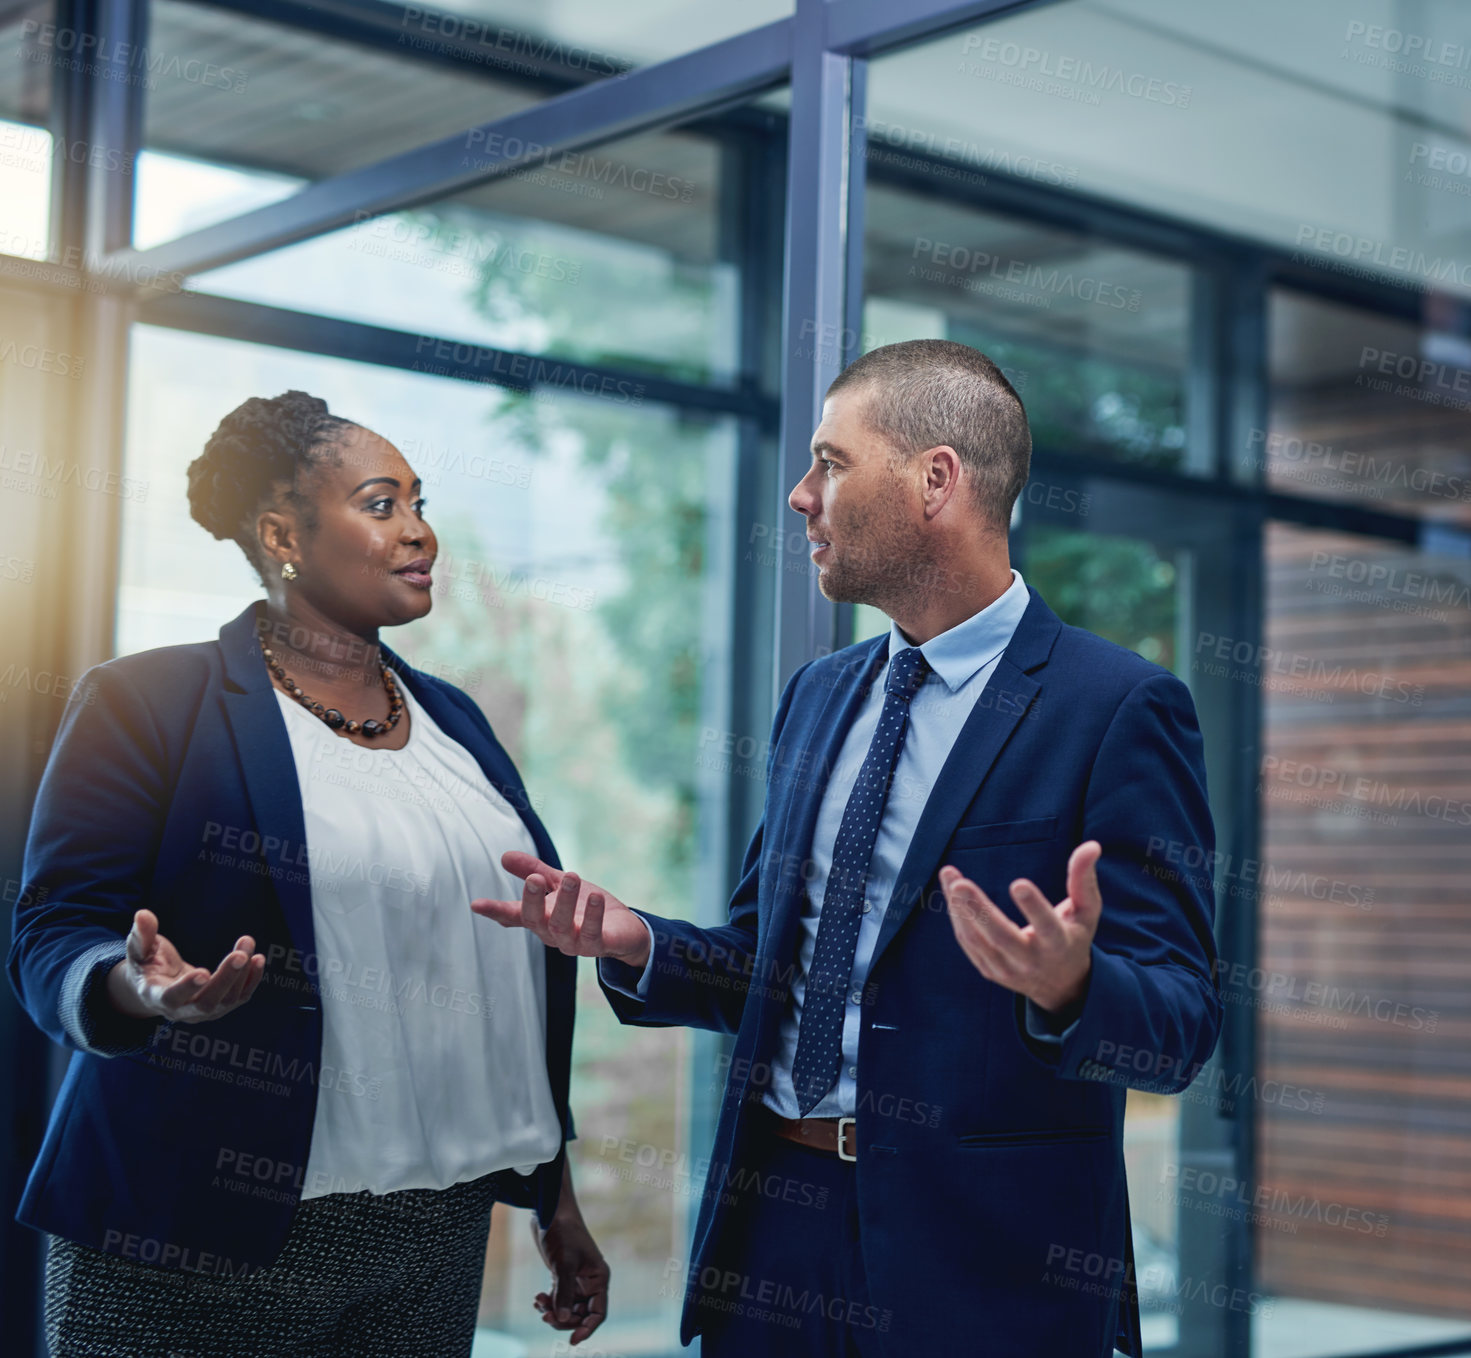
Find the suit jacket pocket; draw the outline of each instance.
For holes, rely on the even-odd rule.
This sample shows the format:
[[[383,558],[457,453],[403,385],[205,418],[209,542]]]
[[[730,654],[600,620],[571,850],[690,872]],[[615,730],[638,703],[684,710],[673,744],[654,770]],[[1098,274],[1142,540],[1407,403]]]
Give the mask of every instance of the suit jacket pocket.
[[[1048,840],[1055,836],[1057,825],[1057,816],[1005,822],[961,825],[953,834],[950,843],[952,848],[983,848],[999,845]]]

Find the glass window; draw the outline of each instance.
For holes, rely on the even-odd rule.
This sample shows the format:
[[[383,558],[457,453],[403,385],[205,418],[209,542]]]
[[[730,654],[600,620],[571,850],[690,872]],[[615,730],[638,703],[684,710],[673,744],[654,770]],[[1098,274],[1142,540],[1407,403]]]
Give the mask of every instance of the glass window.
[[[1073,0],[1069,4],[1036,6],[976,29],[950,34],[874,65],[870,134],[904,154],[929,153],[982,180],[992,172],[1128,203],[1298,252],[1313,262],[1468,294],[1471,288],[1471,57],[1460,0],[1426,0],[1410,6],[1391,0],[1296,0],[1289,6],[1257,0],[1225,7],[1168,0]]]
[[[1417,549],[1364,536],[1277,524],[1267,535],[1262,697],[1264,718],[1258,970],[1227,985],[1227,1002],[1251,1005],[1258,1014],[1258,1080],[1304,1093],[1260,1102],[1255,1227],[1260,1287],[1275,1299],[1258,1319],[1259,1351],[1291,1358],[1394,1348],[1471,1336],[1471,1242],[1456,1186],[1471,1155],[1471,1096],[1464,1077],[1465,960],[1471,951],[1465,887],[1471,844],[1471,543],[1457,532]]]
[[[419,210],[364,220],[354,227],[202,275],[190,284],[199,290],[407,330],[425,336],[425,367],[432,367],[435,339],[443,338],[650,371],[691,381],[734,384],[737,369],[738,273],[728,219],[742,196],[721,190],[728,170],[739,166],[743,153],[692,133],[655,133],[566,156]]]
[[[709,778],[699,759],[701,731],[729,729],[725,679],[731,660],[737,429],[731,419],[698,417],[632,399],[522,398],[501,389],[141,326],[133,331],[125,471],[146,493],[124,502],[118,651],[209,637],[261,590],[234,544],[215,542],[187,516],[184,470],[221,417],[247,396],[303,387],[395,442],[426,482],[427,514],[440,540],[434,611],[390,641],[414,663],[462,687],[476,699],[517,762],[563,859],[630,900],[665,915],[710,917],[723,911],[726,882],[696,852],[725,820],[726,780]],[[668,1261],[686,1256],[688,1230],[701,1187],[689,1124],[715,1097],[688,1082],[695,1036],[682,1029],[638,1031],[620,1028],[585,966],[579,1003],[572,1099],[581,1132],[572,1155],[585,1215],[618,1272],[617,1314],[598,1341],[623,1353],[667,1352],[680,1298],[668,1287]],[[521,1214],[498,1208],[488,1260],[481,1323],[530,1343],[546,1332],[528,1301],[544,1284]],[[652,1147],[672,1168],[654,1183],[638,1181],[623,1150]]]
[[[1182,544],[1161,515],[1158,536],[1130,530],[1130,519],[1147,522],[1160,508],[1129,506],[1099,478],[1052,498],[1055,504],[1021,502],[1022,571],[1029,585],[1036,589],[1065,623],[1085,628],[1178,673],[1195,688],[1186,643],[1199,609],[1194,592],[1200,553]],[[1142,1333],[1147,1353],[1179,1351],[1190,1308],[1191,1278],[1202,1259],[1224,1255],[1222,1226],[1188,1211],[1176,1189],[1182,1165],[1193,1165],[1205,1138],[1199,1127],[1211,1115],[1208,1079],[1179,1097],[1130,1090],[1127,1097],[1124,1146]],[[1050,489],[1055,484],[1043,468],[1033,483]]]
[[[143,145],[146,150],[296,181],[310,181],[349,171],[529,106],[538,97],[521,79],[509,79],[498,66],[453,68],[412,46],[411,6],[393,12],[405,22],[380,46],[341,40],[225,9],[173,0],[152,0],[148,43],[125,58],[146,89]],[[189,226],[198,227],[241,211],[239,183],[203,178],[182,185],[177,178],[155,173],[139,176],[137,213],[154,231],[177,212],[170,195],[183,194],[189,205]]]
[[[1271,488],[1366,507],[1415,512],[1427,519],[1471,524],[1471,339],[1355,307],[1280,289],[1272,292],[1269,309],[1271,398],[1268,430],[1248,433],[1247,461],[1263,470]]]
[[[136,158],[133,245],[142,250],[290,196],[306,183],[302,179],[146,149]]]
[[[1037,448],[1096,455],[1166,469],[1201,471],[1210,467],[1211,449],[1205,436],[1190,439],[1189,373],[1192,274],[1187,265],[950,200],[948,182],[938,173],[924,190],[895,187],[884,147],[871,144],[866,211],[863,350],[908,338],[948,338],[978,347],[1000,365],[1026,405]],[[885,60],[874,63],[874,85],[884,82]]]
[[[52,0],[0,8],[0,254],[36,259],[46,259],[49,249],[51,178],[54,149],[49,124],[54,53],[43,42],[44,35],[54,28]]]

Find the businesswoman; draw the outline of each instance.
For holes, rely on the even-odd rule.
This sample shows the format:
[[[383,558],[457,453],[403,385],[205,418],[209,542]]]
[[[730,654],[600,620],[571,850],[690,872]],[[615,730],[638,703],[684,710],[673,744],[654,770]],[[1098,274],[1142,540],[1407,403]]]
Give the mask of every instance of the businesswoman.
[[[546,1321],[580,1343],[603,1319],[609,1270],[583,1224],[565,1165],[575,964],[535,940],[472,915],[471,898],[509,894],[500,854],[516,848],[556,861],[511,760],[466,694],[403,663],[377,635],[429,613],[436,546],[416,476],[396,448],[302,392],[249,400],[224,419],[188,472],[192,516],[218,538],[235,540],[260,573],[267,594],[209,640],[120,658],[90,670],[68,707],[37,797],[8,969],[35,1022],[73,1054],[17,1215],[49,1234],[45,1318],[53,1354],[73,1356],[446,1355],[470,1353],[492,1201],[534,1207],[533,1231],[554,1281],[534,1302]]]

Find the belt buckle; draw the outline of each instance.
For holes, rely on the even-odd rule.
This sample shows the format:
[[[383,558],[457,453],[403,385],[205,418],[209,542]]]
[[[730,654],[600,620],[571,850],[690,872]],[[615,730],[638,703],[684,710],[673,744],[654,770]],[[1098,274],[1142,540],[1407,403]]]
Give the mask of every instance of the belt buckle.
[[[852,1116],[838,1117],[837,1124],[837,1153],[841,1161],[856,1163],[858,1158],[855,1150],[852,1154],[845,1152],[846,1133],[849,1128],[855,1129],[855,1139],[856,1137],[856,1118]]]

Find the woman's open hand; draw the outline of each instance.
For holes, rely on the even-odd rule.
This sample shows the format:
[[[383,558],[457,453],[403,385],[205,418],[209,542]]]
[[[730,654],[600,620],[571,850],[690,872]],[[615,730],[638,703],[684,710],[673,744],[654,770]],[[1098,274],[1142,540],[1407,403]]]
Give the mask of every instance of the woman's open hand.
[[[197,1023],[219,1018],[247,1002],[253,995],[264,972],[265,956],[256,952],[252,937],[242,936],[213,972],[186,963],[172,944],[159,933],[157,917],[145,908],[137,911],[126,944],[126,957],[108,973],[106,993],[118,1012],[135,1018],[161,1017],[176,1022]]]

